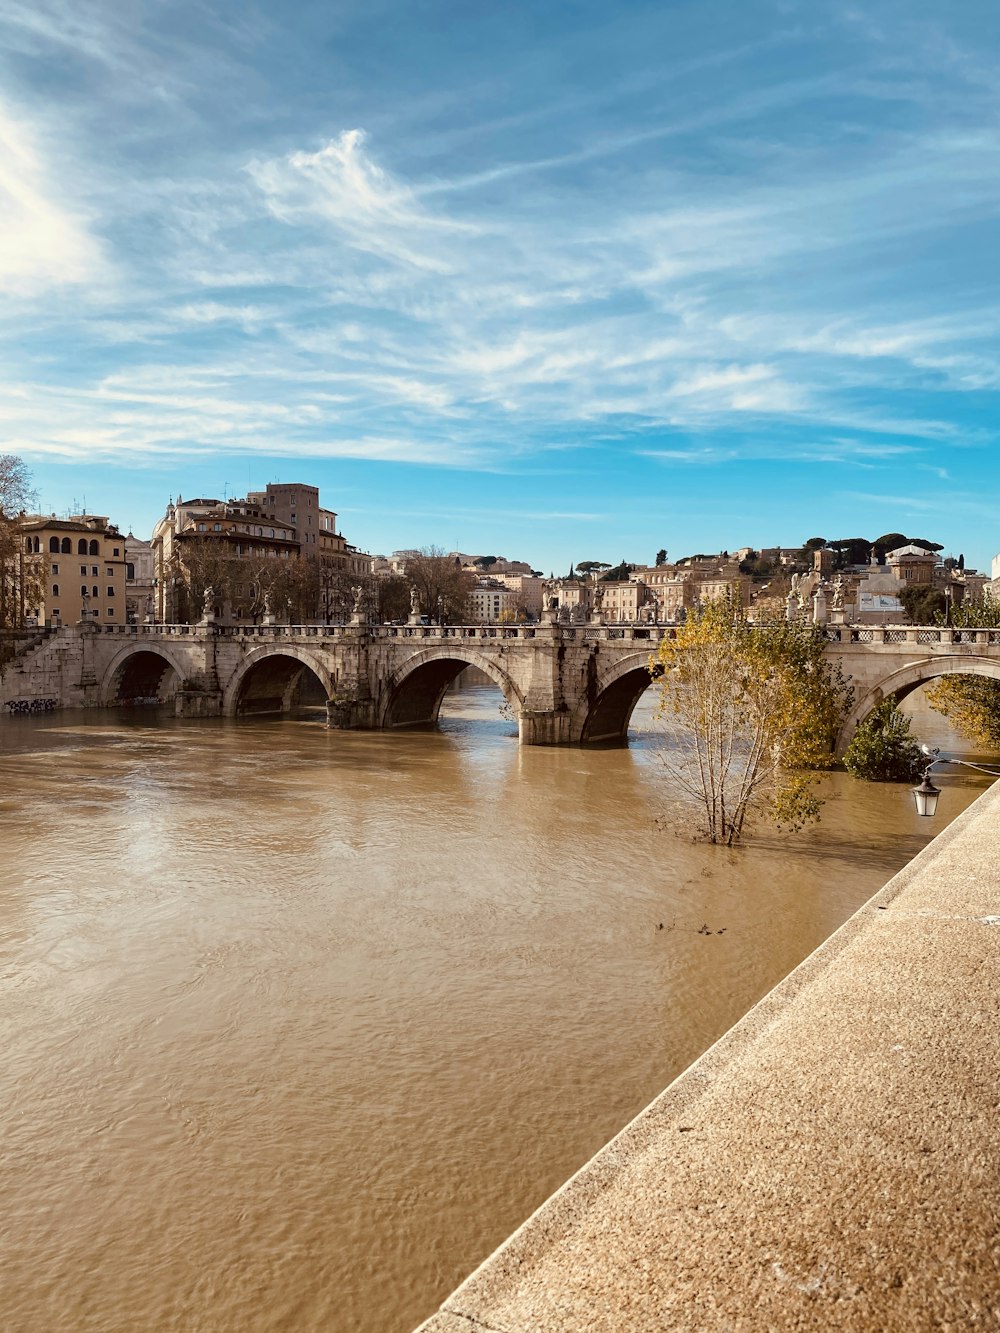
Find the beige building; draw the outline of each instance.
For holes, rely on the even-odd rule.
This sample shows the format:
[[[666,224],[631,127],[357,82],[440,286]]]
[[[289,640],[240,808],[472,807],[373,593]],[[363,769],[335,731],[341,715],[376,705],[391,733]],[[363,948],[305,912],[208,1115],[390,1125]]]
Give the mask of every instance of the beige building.
[[[215,617],[229,622],[256,621],[267,611],[270,588],[280,585],[297,589],[298,614],[308,621],[338,619],[351,601],[351,582],[370,573],[372,559],[349,544],[336,528],[337,514],[320,506],[318,489],[304,484],[274,484],[243,499],[202,498],[172,503],[154,529],[152,541],[157,619],[167,622],[197,619],[203,610],[201,589],[209,584],[219,594],[213,604]],[[310,561],[310,566],[282,572],[275,562]]]
[[[886,557],[886,564],[900,586],[932,586],[935,580],[935,570],[941,563],[938,554],[911,544],[888,553]]]
[[[127,616],[125,539],[106,516],[82,515],[59,519],[53,516],[25,515],[18,520],[25,554],[26,587],[35,590],[25,603],[25,623],[52,626],[88,621],[106,624],[125,624]]]
[[[197,620],[202,612],[201,588],[211,585],[219,595],[213,605],[213,614],[223,619],[253,620],[261,613],[260,585],[271,561],[298,558],[299,546],[294,528],[246,500],[220,501],[213,498],[197,498],[185,501],[179,496],[155,526],[152,538],[157,596],[156,619],[167,624]],[[227,599],[215,585],[221,571],[233,560],[246,566],[246,580],[234,579]]]
[[[131,624],[152,621],[155,615],[156,593],[155,563],[152,542],[136,538],[130,530],[125,540],[126,578],[126,621]]]
[[[599,613],[606,622],[632,623],[640,619],[640,608],[646,605],[648,590],[646,585],[634,579],[626,581],[596,582],[592,592],[592,605],[594,613]]]
[[[481,580],[479,584],[470,591],[469,598],[470,613],[474,623],[498,623],[515,618],[517,611],[517,600],[515,594],[498,580]]]
[[[514,573],[501,573],[494,576],[496,581],[501,584],[512,594],[516,609],[523,610],[528,619],[539,620],[543,606],[543,578],[528,574]]]

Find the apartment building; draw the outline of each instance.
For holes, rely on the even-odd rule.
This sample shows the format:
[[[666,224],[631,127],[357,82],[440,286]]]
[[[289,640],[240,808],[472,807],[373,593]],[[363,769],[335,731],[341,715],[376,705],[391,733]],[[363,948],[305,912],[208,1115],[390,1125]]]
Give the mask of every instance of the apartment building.
[[[125,624],[127,617],[125,539],[107,517],[85,514],[60,519],[54,516],[24,515],[18,521],[24,553],[24,623],[51,626],[89,621],[104,624]]]

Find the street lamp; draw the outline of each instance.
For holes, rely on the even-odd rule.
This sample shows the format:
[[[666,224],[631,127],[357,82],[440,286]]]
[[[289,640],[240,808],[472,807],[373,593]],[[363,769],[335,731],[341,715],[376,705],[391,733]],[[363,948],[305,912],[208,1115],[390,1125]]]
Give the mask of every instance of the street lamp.
[[[923,744],[920,748],[929,761],[923,773],[921,784],[912,790],[918,815],[932,818],[936,812],[940,791],[931,781],[931,771],[935,764],[944,763],[959,765],[996,777],[1000,776],[1000,770],[958,759],[939,758],[940,749]]]
[[[930,764],[924,772],[920,786],[912,789],[918,815],[932,818],[935,815],[940,794],[940,790],[930,781]]]

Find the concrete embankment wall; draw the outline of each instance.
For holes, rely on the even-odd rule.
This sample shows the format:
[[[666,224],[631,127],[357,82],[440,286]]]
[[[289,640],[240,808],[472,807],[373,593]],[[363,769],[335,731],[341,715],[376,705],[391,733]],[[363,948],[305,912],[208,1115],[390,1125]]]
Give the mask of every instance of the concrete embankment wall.
[[[1000,786],[995,784],[549,1200],[422,1325],[421,1333],[558,1333],[683,1330],[897,1330],[1000,1329]]]

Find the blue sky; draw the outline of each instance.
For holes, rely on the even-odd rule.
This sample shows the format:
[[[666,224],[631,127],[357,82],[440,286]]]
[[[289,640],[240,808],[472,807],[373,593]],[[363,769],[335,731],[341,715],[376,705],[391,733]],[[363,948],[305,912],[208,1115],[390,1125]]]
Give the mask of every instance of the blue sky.
[[[349,540],[372,552],[426,544],[526,558],[547,571],[580,559],[651,560],[661,545],[671,554],[899,531],[934,537],[981,568],[1000,546],[996,413],[1000,380],[1000,7],[991,2],[662,0],[657,4],[388,2],[149,3],[142,0],[0,0],[0,449],[28,460],[46,511],[89,507],[146,536],[172,494],[241,494],[270,480],[315,481]]]

